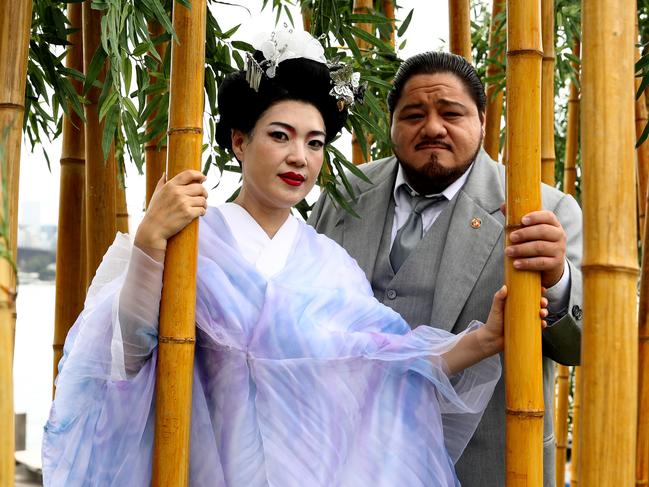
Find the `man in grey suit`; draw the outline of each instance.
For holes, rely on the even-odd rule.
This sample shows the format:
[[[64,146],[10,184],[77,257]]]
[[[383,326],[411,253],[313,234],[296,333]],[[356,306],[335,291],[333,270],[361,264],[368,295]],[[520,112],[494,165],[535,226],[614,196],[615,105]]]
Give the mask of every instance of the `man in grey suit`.
[[[415,56],[404,62],[397,73],[388,100],[394,156],[360,166],[371,183],[352,177],[357,199],[351,203],[359,219],[336,207],[324,196],[318,201],[308,221],[320,232],[326,234],[343,246],[366,273],[377,299],[396,310],[413,326],[428,324],[457,333],[465,329],[472,320],[486,320],[494,292],[503,284],[504,217],[501,208],[505,198],[504,167],[492,161],[481,148],[486,100],[483,86],[473,67],[460,57],[446,53],[429,52]],[[542,191],[544,210],[525,215],[521,228],[511,234],[512,245],[505,250],[517,269],[540,270],[550,304],[549,327],[543,331],[543,363],[545,406],[544,429],[544,486],[555,486],[553,415],[554,360],[567,365],[579,362],[581,315],[581,213],[575,199],[544,184]],[[476,432],[456,466],[462,485],[492,487],[505,485],[505,402],[502,378]]]

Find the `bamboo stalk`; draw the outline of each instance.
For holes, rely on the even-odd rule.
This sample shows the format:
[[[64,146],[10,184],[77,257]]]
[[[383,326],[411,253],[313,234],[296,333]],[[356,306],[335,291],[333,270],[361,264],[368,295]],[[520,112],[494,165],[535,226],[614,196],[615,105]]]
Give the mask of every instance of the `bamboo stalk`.
[[[569,367],[564,365],[557,364],[556,369],[556,385],[555,408],[555,416],[554,420],[556,457],[555,455],[556,486],[565,485],[565,479],[567,455],[568,415],[569,375]]]
[[[632,485],[635,475],[638,358],[637,335],[637,280],[636,211],[633,114],[634,106],[634,48],[633,43],[635,0],[582,0],[582,103],[582,199],[584,211],[584,255],[582,267],[584,283],[584,322],[582,342],[582,409],[580,460],[580,483],[585,486]]]
[[[576,163],[579,141],[580,110],[579,109],[579,87],[575,82],[570,82],[567,116],[567,126],[564,165],[564,177],[563,188],[565,193],[575,196],[576,190]],[[580,41],[576,38],[573,45],[573,53],[576,57],[580,57]],[[577,74],[579,68],[574,64]]]
[[[639,364],[638,373],[638,411],[636,457],[636,487],[649,486],[649,416],[648,412],[649,404],[649,263],[649,252],[644,243],[648,241],[649,226],[646,221],[645,216],[649,195],[647,185],[647,180],[649,168],[649,146],[646,141],[637,149],[638,200],[640,238],[642,242],[642,270],[640,284],[640,297],[638,317],[638,360]],[[635,116],[636,139],[639,138],[647,122],[647,110],[644,91],[635,101]],[[638,39],[638,19],[636,14],[636,34],[634,38]],[[640,78],[636,78],[635,87],[637,92],[640,82]],[[640,57],[641,51],[636,48],[636,61]]]
[[[63,118],[60,184],[56,263],[57,268],[66,270],[56,273],[55,324],[53,346],[53,377],[55,381],[58,371],[58,364],[63,354],[63,347],[67,333],[84,306],[86,278],[82,268],[83,244],[81,229],[83,222],[82,214],[85,178],[85,158],[83,121],[70,109],[70,115]],[[70,3],[67,13],[71,28],[78,30],[68,35],[69,44],[66,59],[66,65],[83,73],[82,7],[80,3]],[[74,79],[70,79],[77,93],[81,93],[83,83]]]
[[[554,186],[555,180],[554,168],[555,162],[554,127],[554,79],[555,55],[554,38],[555,34],[554,17],[554,0],[542,0],[542,39],[543,45],[541,107],[542,116],[541,127],[542,137],[541,160],[541,178],[544,183]]]
[[[89,279],[93,276],[109,246],[115,238],[116,229],[116,167],[113,145],[105,162],[101,146],[104,123],[99,121],[99,110],[98,101],[100,90],[94,86],[87,94],[88,103],[84,105],[86,119],[85,134],[86,175],[85,188],[86,206],[87,270]],[[95,51],[101,44],[101,11],[91,9],[91,0],[86,0],[83,4],[84,71],[87,71]],[[106,75],[104,68],[97,79],[102,83]]]
[[[395,0],[382,0],[382,7],[384,14],[386,18],[392,20],[389,38],[386,39],[394,49],[395,45],[395,38],[396,30],[394,21],[395,19]]]
[[[515,271],[511,257],[505,259],[505,281],[509,291],[505,313],[505,345],[504,349],[506,410],[506,486],[541,486],[543,479],[543,411],[541,336],[539,332],[538,301],[541,293],[539,272]],[[542,58],[540,0],[508,0],[507,7],[508,24],[507,81],[507,145],[509,161],[506,167],[507,210],[506,221],[508,246],[510,233],[520,227],[521,218],[526,214],[541,208],[540,179],[541,120],[541,68]]]
[[[126,198],[125,176],[121,177],[116,174],[116,227],[119,232],[125,233],[129,233],[129,217]]]
[[[489,82],[486,89],[487,102],[485,120],[485,127],[484,146],[485,150],[493,160],[499,160],[500,146],[500,133],[503,104],[504,91],[502,89],[496,94],[497,86],[497,82]],[[505,8],[505,0],[494,0],[492,4],[491,22],[489,38],[489,51],[488,58],[494,62],[488,62],[486,73],[487,78],[492,78],[503,72],[502,65],[504,61],[505,50],[498,47],[503,43],[503,30],[498,31],[498,18]]]
[[[310,32],[311,28],[312,14],[312,6],[305,3],[301,7],[301,11],[304,31]]]
[[[449,10],[449,48],[450,52],[457,54],[463,57],[470,63],[472,62],[471,43],[470,16],[470,0],[449,0],[448,6]]]
[[[161,135],[145,143],[146,189],[146,206],[148,207],[149,202],[157,184],[165,169],[167,150],[167,144],[161,144],[161,139],[165,136]],[[149,35],[153,38],[162,35],[164,31],[163,27],[155,21],[148,22]],[[168,42],[156,44],[156,50],[163,60],[167,51]],[[154,110],[147,120],[147,133],[151,131],[150,126],[157,114],[157,110]],[[151,83],[153,84],[158,81],[157,77],[150,71]],[[155,95],[147,95],[147,103],[152,103]]]
[[[642,243],[644,243],[644,233],[646,209],[646,198],[649,175],[649,143],[645,140],[642,145],[637,148],[637,173],[638,195],[638,223],[639,237]],[[635,127],[636,139],[638,141],[648,121],[646,98],[645,92],[643,92],[635,99]],[[636,94],[640,87],[642,79],[636,76],[635,81]],[[637,62],[641,56],[641,48],[635,49],[635,61]],[[638,26],[637,24],[638,20],[636,15],[636,34],[635,39],[638,40]]]
[[[356,133],[352,131],[352,162],[357,165],[367,162],[369,159],[369,154],[364,154],[358,141]],[[373,8],[373,0],[354,0],[353,5],[353,13],[358,14],[365,14],[370,13]],[[360,23],[356,25],[361,29],[369,33],[374,33],[374,25],[370,23]],[[363,52],[371,47],[367,42],[359,38],[355,38],[359,49]],[[369,151],[370,140],[369,136],[366,136],[368,148]]]
[[[649,485],[649,366],[649,250],[643,245],[642,260],[642,271],[640,285],[640,297],[638,317],[638,366],[638,411],[636,457],[636,487],[645,487]],[[644,243],[649,240],[649,225],[644,221]],[[649,198],[649,194],[645,193],[645,204]]]
[[[570,474],[570,487],[577,487],[579,484],[580,472],[579,474],[581,439],[580,441],[581,429],[581,421],[582,413],[581,409],[582,385],[582,371],[581,366],[574,367],[573,386],[572,429],[571,465]]]
[[[575,196],[576,190],[576,163],[578,148],[579,114],[579,88],[577,83],[571,81],[568,103],[566,141],[564,161],[564,177],[563,188],[566,193]],[[578,485],[578,456],[579,434],[578,427],[580,419],[581,401],[580,383],[581,373],[580,367],[575,367],[573,378],[572,436],[570,475],[571,485]],[[580,54],[580,41],[575,38],[572,51],[578,58]],[[579,68],[578,64],[572,63],[578,76]]]
[[[187,486],[189,479],[189,447],[193,361],[195,340],[195,310],[198,222],[194,222],[169,240],[166,252],[160,318],[156,390],[156,416],[154,445],[153,486]],[[187,168],[200,170],[202,139],[203,91],[205,53],[206,0],[193,0],[191,10],[177,4],[173,12],[173,23],[179,42],[172,45],[171,79],[168,136],[169,145],[167,165],[167,173],[170,178]]]
[[[24,103],[32,9],[32,1],[0,2],[0,143],[3,155],[0,168],[0,217],[6,221],[9,234],[0,236],[0,243],[6,247],[15,263],[16,256],[19,174],[21,141],[24,113]],[[13,354],[16,311],[15,304],[15,295],[16,277],[11,263],[4,256],[0,261],[0,429],[2,437],[0,441],[0,485],[14,485],[14,426],[13,381]]]

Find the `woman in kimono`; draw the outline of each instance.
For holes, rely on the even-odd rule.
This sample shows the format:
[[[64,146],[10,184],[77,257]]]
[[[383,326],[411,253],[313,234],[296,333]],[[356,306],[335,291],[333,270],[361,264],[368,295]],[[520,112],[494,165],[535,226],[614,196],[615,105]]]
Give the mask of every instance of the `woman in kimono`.
[[[105,256],[90,287],[84,309],[67,338],[54,401],[45,430],[42,459],[45,486],[148,486],[151,480],[157,326],[166,240],[200,216],[196,314],[197,338],[193,385],[190,466],[191,486],[263,487],[459,486],[453,466],[475,429],[499,376],[505,290],[497,292],[487,324],[475,323],[459,336],[426,325],[412,329],[396,312],[376,301],[363,272],[341,247],[291,215],[290,209],[312,190],[322,165],[325,145],[339,133],[358,84],[355,76],[332,76],[319,43],[306,33],[275,33],[248,62],[247,70],[230,75],[219,87],[219,144],[233,152],[243,168],[242,189],[234,202],[207,209],[203,174],[188,170],[167,181],[162,178],[133,241],[120,233]]]

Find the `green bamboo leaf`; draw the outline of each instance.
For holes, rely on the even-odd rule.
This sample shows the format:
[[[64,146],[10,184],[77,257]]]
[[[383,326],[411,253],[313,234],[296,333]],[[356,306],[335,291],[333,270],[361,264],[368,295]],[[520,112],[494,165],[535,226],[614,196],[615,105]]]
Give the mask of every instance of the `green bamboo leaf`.
[[[385,52],[392,53],[393,49],[391,46],[380,39],[365,31],[359,28],[352,25],[349,28],[355,36],[360,38],[373,45],[381,50]]]
[[[86,94],[97,79],[98,76],[104,65],[105,61],[107,57],[106,52],[100,47],[98,47],[94,54],[87,71],[85,81],[83,87],[83,93]]]
[[[107,160],[110,150],[115,138],[116,129],[119,118],[119,109],[118,105],[113,105],[106,115],[102,137],[102,148],[104,160],[105,162]]]
[[[354,38],[345,26],[342,26],[340,32],[347,46],[351,50],[353,55],[356,59],[360,61],[363,57],[357,44]]]
[[[414,7],[413,9],[411,9],[406,18],[401,25],[397,31],[397,33],[398,37],[402,37],[405,33],[412,19],[414,11]]]
[[[253,53],[255,52],[255,48],[250,44],[246,42],[238,40],[233,40],[231,44],[233,48]]]
[[[119,93],[112,91],[106,98],[100,106],[99,115],[99,120],[102,121],[107,112],[114,106],[117,101],[119,97]]]
[[[368,14],[352,14],[348,16],[347,20],[352,23],[362,23],[383,24],[387,24],[392,23],[392,19],[387,19],[384,15]]]

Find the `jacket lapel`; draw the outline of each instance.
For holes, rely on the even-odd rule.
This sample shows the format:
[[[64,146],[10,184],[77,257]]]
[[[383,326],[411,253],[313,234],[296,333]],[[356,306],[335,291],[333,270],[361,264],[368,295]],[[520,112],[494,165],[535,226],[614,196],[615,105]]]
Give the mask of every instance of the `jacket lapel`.
[[[385,225],[392,222],[392,215],[388,212],[392,195],[392,191],[397,170],[396,159],[390,158],[385,160],[368,163],[369,166],[376,165],[375,170],[366,172],[374,184],[361,187],[354,208],[361,217],[360,219],[344,212],[343,211],[337,225],[342,225],[342,245],[365,272],[369,281],[371,282],[381,238]]]
[[[498,243],[503,231],[504,218],[499,208],[505,197],[498,166],[482,150],[475,162],[465,186],[460,190],[448,230],[448,234],[441,259],[435,290],[431,321],[436,326],[451,330],[454,326],[469,296],[489,257]]]

